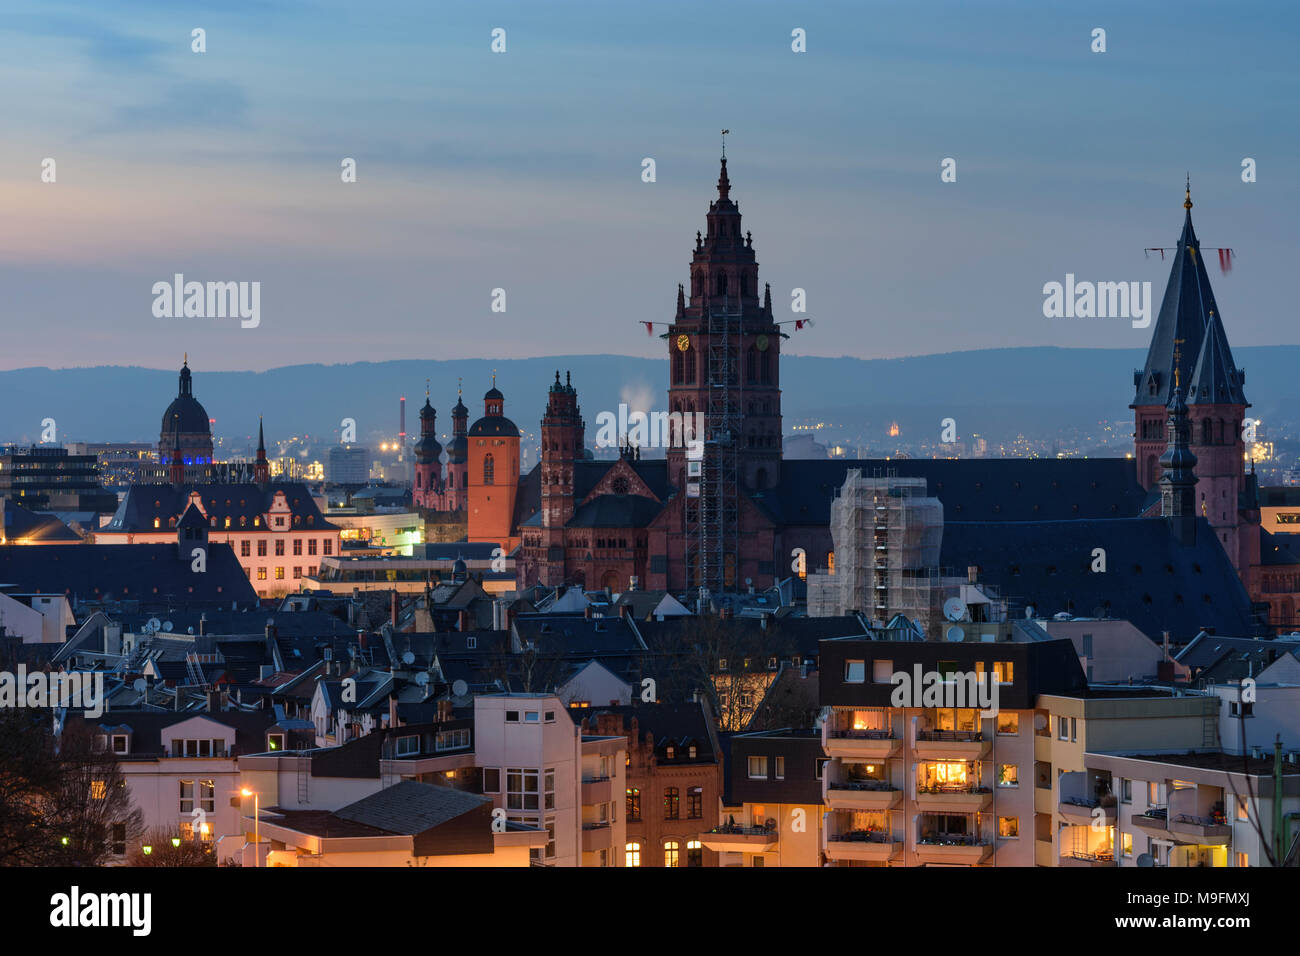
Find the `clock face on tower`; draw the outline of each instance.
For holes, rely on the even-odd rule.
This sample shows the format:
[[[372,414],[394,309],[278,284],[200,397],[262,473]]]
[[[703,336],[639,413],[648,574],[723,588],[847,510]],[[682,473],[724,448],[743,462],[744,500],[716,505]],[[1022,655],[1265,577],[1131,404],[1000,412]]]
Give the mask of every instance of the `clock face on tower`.
[[[756,346],[759,351],[766,351],[769,345],[769,341],[767,335],[759,335],[756,340]]]
[[[688,350],[690,346],[690,341],[689,336],[685,334],[680,334],[676,340],[676,344],[679,351],[684,352]]]

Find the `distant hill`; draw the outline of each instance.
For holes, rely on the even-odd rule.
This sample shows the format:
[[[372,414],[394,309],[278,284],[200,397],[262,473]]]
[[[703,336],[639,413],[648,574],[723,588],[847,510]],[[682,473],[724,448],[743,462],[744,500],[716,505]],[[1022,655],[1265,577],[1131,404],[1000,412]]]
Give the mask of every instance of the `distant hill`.
[[[884,360],[787,356],[782,359],[783,404],[787,426],[812,419],[876,429],[896,420],[904,430],[936,430],[944,417],[956,418],[960,435],[1047,437],[1068,428],[1130,417],[1133,370],[1145,360],[1142,350],[1022,348],[994,349]],[[619,401],[664,408],[667,361],[614,355],[579,355],[517,360],[404,360],[374,363],[287,366],[264,372],[215,372],[193,365],[195,394],[215,421],[215,434],[232,439],[234,449],[256,432],[258,415],[264,415],[268,438],[307,434],[328,442],[337,437],[342,418],[355,418],[360,442],[397,433],[399,395],[407,397],[407,432],[417,435],[427,377],[440,432],[449,430],[458,377],[464,380],[464,398],[472,420],[480,414],[493,369],[506,399],[506,414],[526,432],[536,432],[556,370],[571,371],[591,439],[598,411],[616,411]],[[0,372],[0,442],[38,440],[44,418],[56,419],[59,441],[157,441],[164,409],[177,392],[177,370],[107,366],[57,370],[34,368]],[[1288,421],[1300,395],[1295,369],[1300,365],[1300,346],[1238,348],[1234,358],[1247,370],[1246,389],[1256,415],[1268,422]]]

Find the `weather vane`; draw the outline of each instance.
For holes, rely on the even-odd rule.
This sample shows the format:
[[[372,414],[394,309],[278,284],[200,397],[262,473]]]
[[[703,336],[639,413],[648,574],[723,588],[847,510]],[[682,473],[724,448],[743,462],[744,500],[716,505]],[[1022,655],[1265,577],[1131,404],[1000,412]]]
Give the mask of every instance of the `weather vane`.
[[[730,133],[730,129],[721,129],[722,143],[722,156],[725,160],[725,137]]]

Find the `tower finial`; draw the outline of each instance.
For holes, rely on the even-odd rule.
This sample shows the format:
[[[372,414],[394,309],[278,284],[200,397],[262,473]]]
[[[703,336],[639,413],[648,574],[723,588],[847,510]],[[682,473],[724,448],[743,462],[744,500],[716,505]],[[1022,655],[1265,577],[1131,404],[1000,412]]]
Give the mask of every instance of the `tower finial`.
[[[1190,172],[1188,171],[1186,178],[1186,192],[1184,206],[1185,210],[1190,210],[1192,208],[1193,204],[1190,198]]]
[[[426,377],[426,402],[428,402],[430,397],[430,379]]]
[[[492,387],[495,388],[496,386],[496,371],[494,368],[492,371]]]
[[[721,153],[723,159],[725,160],[725,144],[726,142],[725,137],[730,133],[730,129],[721,129],[722,144]]]
[[[458,376],[458,400],[462,393],[462,378]]]
[[[183,365],[187,365],[188,354],[186,350],[184,353],[183,351]]]

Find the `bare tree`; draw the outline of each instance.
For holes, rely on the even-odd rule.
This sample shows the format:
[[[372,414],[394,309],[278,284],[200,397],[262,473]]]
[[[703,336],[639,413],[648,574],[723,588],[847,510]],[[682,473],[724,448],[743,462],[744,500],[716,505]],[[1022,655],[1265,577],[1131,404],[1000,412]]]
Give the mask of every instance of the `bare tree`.
[[[68,724],[61,736],[58,755],[59,779],[47,810],[53,837],[57,839],[61,864],[86,866],[103,865],[113,854],[113,835],[114,827],[118,828],[127,843],[133,842],[142,830],[142,814],[133,804],[123,775],[114,754],[102,745],[93,728],[81,722]]]

